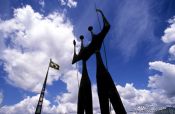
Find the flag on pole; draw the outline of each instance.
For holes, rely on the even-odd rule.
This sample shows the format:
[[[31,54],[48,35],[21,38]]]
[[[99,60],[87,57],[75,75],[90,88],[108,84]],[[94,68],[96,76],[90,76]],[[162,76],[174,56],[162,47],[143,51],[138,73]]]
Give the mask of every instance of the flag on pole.
[[[49,70],[49,67],[53,68],[57,70],[59,70],[59,65],[55,63],[50,59],[50,61],[46,75],[43,85],[40,95],[37,106],[35,112],[35,114],[41,114],[42,106],[45,92],[47,79]]]
[[[50,63],[49,67],[53,68],[57,70],[59,70],[59,65],[53,62],[52,59],[50,59]]]

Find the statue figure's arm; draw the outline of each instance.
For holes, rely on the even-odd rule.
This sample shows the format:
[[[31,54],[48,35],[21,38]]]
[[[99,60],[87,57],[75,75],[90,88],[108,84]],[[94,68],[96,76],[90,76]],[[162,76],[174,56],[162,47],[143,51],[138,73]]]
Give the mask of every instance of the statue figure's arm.
[[[107,32],[110,28],[110,25],[108,21],[101,10],[100,9],[96,9],[96,11],[100,13],[102,17],[103,21],[103,27],[102,31],[106,30],[105,31]]]
[[[73,43],[74,47],[74,53],[72,63],[73,64],[77,61],[78,55],[76,53],[76,41],[74,39]]]
[[[79,53],[77,55],[76,52],[76,41],[75,40],[73,41],[74,49],[74,53],[73,57],[72,64],[76,63],[78,61],[85,59],[85,54],[83,50],[84,50],[84,47],[83,42],[84,36],[82,35],[80,36],[81,42],[81,48]]]

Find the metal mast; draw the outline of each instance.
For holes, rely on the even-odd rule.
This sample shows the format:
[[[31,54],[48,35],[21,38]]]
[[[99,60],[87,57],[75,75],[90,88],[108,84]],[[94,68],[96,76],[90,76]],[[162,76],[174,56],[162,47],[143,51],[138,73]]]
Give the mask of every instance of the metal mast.
[[[37,107],[35,111],[35,114],[41,114],[42,106],[45,92],[46,84],[49,70],[50,65],[50,61],[49,64],[46,75],[42,89],[40,95],[38,102]]]
[[[41,114],[42,106],[45,92],[47,80],[48,75],[49,71],[49,67],[53,68],[57,70],[59,70],[59,65],[58,65],[55,63],[50,59],[49,65],[47,71],[45,79],[43,85],[40,95],[37,106],[35,112],[35,114]]]

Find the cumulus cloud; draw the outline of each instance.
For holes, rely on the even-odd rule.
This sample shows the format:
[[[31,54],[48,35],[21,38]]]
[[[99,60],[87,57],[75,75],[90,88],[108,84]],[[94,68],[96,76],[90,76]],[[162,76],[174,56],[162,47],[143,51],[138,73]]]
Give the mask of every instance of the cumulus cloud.
[[[65,74],[64,75],[66,76],[62,77],[61,81],[62,79],[66,84],[67,82],[67,87],[68,93],[64,93],[60,96],[57,97],[58,101],[58,103],[64,103],[68,102],[75,103],[77,102],[78,90],[77,76],[77,72],[72,70],[73,71],[70,71]],[[80,77],[80,74],[79,75]]]
[[[172,45],[169,49],[169,53],[171,56],[170,60],[171,59],[174,60],[175,54],[175,45]]]
[[[150,67],[148,68],[155,70],[159,72],[154,75],[149,77],[148,87],[150,87],[156,89],[160,89],[164,91],[167,95],[171,97],[175,95],[175,89],[172,88],[175,86],[174,79],[175,81],[175,65],[170,63],[168,63],[161,61],[153,61],[155,62],[150,62],[149,65]],[[174,17],[168,21],[170,25],[169,27],[165,29],[164,34],[162,37],[162,41],[165,43],[171,43],[175,41],[175,17]],[[170,60],[174,60],[175,54],[175,45],[172,45],[169,49],[169,54],[171,55]]]
[[[56,100],[59,105],[58,104],[57,110],[58,112],[63,113],[74,113],[76,114],[77,112],[77,101],[78,91],[74,91],[74,92],[67,93],[63,93],[61,96],[57,96]],[[92,94],[93,106],[93,110],[94,114],[100,114],[99,102],[98,100],[97,89],[96,85],[92,85]],[[74,87],[74,89],[72,86],[72,90],[74,90],[76,88],[78,87]]]
[[[51,84],[59,78],[66,84],[66,88],[67,92],[60,95],[56,97],[57,105],[51,105],[51,102],[45,99],[43,107],[43,114],[52,114],[69,113],[76,114],[77,106],[78,86],[76,81],[77,79],[77,69],[70,65],[73,53],[73,47],[72,42],[75,37],[73,33],[73,26],[66,17],[62,14],[58,12],[51,13],[47,16],[43,16],[42,14],[35,12],[30,6],[26,6],[22,8],[15,9],[13,18],[8,20],[0,20],[0,35],[1,39],[0,44],[2,43],[4,46],[1,51],[0,59],[4,61],[4,69],[8,74],[6,78],[10,84],[29,91],[40,91],[44,78],[46,70],[48,66],[49,59],[52,58],[54,62],[58,63],[61,67],[59,72],[53,71],[55,70],[50,70],[50,75],[48,79],[48,84]],[[134,110],[139,105],[149,105],[153,103],[162,105],[173,104],[175,101],[175,97],[171,97],[174,93],[173,89],[168,87],[174,87],[174,82],[173,84],[175,69],[174,71],[175,66],[171,64],[159,61],[154,62],[150,62],[150,68],[158,71],[163,74],[157,74],[149,77],[149,82],[148,86],[151,87],[151,90],[143,89],[136,89],[133,84],[129,84],[127,83],[124,87],[119,85],[116,86],[120,94],[122,100],[128,112]],[[31,97],[26,97],[25,99],[14,105],[8,106],[4,106],[0,109],[0,113],[7,114],[17,114],[21,113],[29,114],[33,114],[35,110],[39,95]],[[94,114],[100,114],[99,104],[97,92],[97,88],[94,84],[92,87],[93,102]],[[157,91],[158,88],[164,91]],[[79,71],[78,73],[79,77],[80,75]],[[134,114],[133,112],[128,114]],[[66,5],[68,3],[65,1]]]
[[[55,101],[58,103],[56,105],[52,105],[50,101],[45,99],[44,99],[43,103],[43,107],[42,112],[44,114],[76,114],[77,112],[77,96],[72,96],[71,97],[71,93],[65,93],[61,96],[58,96]],[[24,99],[18,103],[10,106],[5,106],[1,107],[0,112],[0,113],[7,114],[23,114],[21,113],[29,114],[33,114],[36,108],[37,102],[39,97],[39,93],[38,95],[31,97],[28,96]],[[94,109],[95,114],[99,114],[96,112],[99,112],[99,108],[97,95],[96,86],[91,87],[93,88],[93,101],[94,99],[96,103],[95,104]],[[76,88],[75,86],[74,90]],[[75,94],[77,95],[77,93]]]
[[[162,37],[162,41],[165,43],[170,43],[175,42],[175,17],[171,18],[173,19],[169,19],[169,21],[168,21],[170,25],[169,27],[165,29],[164,34]],[[174,60],[175,56],[175,45],[172,45],[169,49],[169,54],[171,55],[170,60]]]
[[[0,112],[2,114],[25,114],[23,113],[28,114],[32,114],[36,111],[35,110],[37,103],[37,101],[39,97],[39,93],[38,95],[31,97],[27,96],[25,99],[14,105],[10,106],[5,106],[1,107]],[[45,99],[44,98],[43,105],[43,114],[54,114],[52,113],[56,112],[56,107],[53,105],[52,107],[50,102],[51,101],[49,101]]]
[[[163,91],[159,91],[152,89],[151,90],[145,89],[138,89],[134,87],[134,84],[130,84],[128,82],[125,86],[117,85],[116,84],[116,88],[117,88],[123,103],[128,113],[129,114],[135,114],[135,112],[141,111],[146,113],[148,111],[153,112],[158,109],[160,109],[163,107],[169,106],[173,106],[175,101],[175,97],[173,97],[169,98]],[[71,113],[76,113],[76,105],[77,97],[73,97],[75,98],[74,100],[70,99],[66,98],[68,99],[61,100],[61,99],[60,95],[57,99],[59,105],[57,108],[57,110],[65,109],[60,112],[61,113],[68,113],[73,112]],[[99,102],[96,85],[93,85],[92,88],[93,106],[93,113],[96,114],[100,114]],[[114,110],[112,108],[111,113],[114,114],[115,114]],[[72,108],[65,108],[68,106],[72,106]],[[144,107],[145,111],[139,107]],[[69,95],[68,97],[70,97]]]
[[[75,0],[58,0],[59,3],[64,6],[68,6],[69,8],[73,8],[77,6],[77,1]],[[43,0],[39,0],[39,6],[40,4],[42,8],[45,7],[45,1]]]
[[[43,7],[45,6],[45,4],[44,0],[39,0],[39,4]]]
[[[61,67],[59,72],[55,72],[55,71],[51,69],[49,75],[53,75],[48,77],[48,84],[52,84],[53,81],[58,80],[61,74],[70,70],[73,70],[73,67],[66,63],[71,63],[71,58],[73,54],[72,51],[73,47],[72,42],[75,37],[73,33],[73,27],[69,21],[65,18],[64,14],[56,12],[52,13],[45,17],[41,14],[36,12],[30,6],[26,6],[22,8],[15,9],[13,18],[5,21],[1,20],[0,25],[0,33],[6,47],[4,50],[1,50],[2,55],[0,57],[4,62],[4,69],[8,74],[7,81],[11,84],[18,87],[31,91],[39,91],[42,85],[47,68],[49,63],[49,59],[52,58],[54,62],[58,63]]]
[[[61,4],[62,5],[66,6],[64,5],[66,5],[70,8],[78,6],[77,5],[77,1],[75,0],[58,0]]]
[[[175,97],[169,98],[164,94],[159,91],[155,91],[143,89],[136,89],[133,84],[130,84],[128,83],[124,86],[116,85],[118,86],[116,86],[120,94],[121,98],[128,113],[129,114],[136,114],[133,112],[140,111],[144,112],[141,108],[145,107],[144,108],[146,112],[146,110],[154,112],[155,110],[163,106],[173,105],[173,104],[175,101]],[[43,114],[71,114],[76,114],[77,112],[77,97],[74,97],[74,98],[70,96],[66,97],[64,95],[56,98],[57,105],[52,105],[51,102],[45,99],[44,98],[43,107]],[[14,105],[10,106],[4,106],[0,109],[0,113],[7,114],[17,114],[26,112],[24,113],[27,114],[33,114],[35,110],[39,96],[40,95],[35,95],[37,96],[29,97],[29,96],[25,98],[25,99]],[[94,114],[100,114],[99,102],[98,100],[97,89],[96,85],[94,85],[92,86],[93,106],[93,110]],[[112,114],[116,114],[115,113],[112,108]],[[63,99],[60,98],[62,97]]]
[[[174,42],[175,40],[175,17],[174,17],[168,21],[170,25],[169,27],[165,29],[164,34],[162,37],[162,41],[166,43]]]
[[[164,90],[164,91],[167,95],[173,97],[171,96],[175,96],[175,88],[174,90],[175,85],[174,80],[175,82],[175,65],[168,63],[167,63],[160,61],[154,61],[156,62],[151,62],[149,63],[150,67],[150,69],[156,70],[157,71],[161,73],[159,74],[155,74],[154,76],[150,76],[149,78],[149,82],[148,87],[154,88],[156,89],[160,89]]]
[[[42,113],[45,114],[76,114],[77,112],[77,95],[78,91],[77,90],[78,86],[77,83],[73,83],[76,82],[71,80],[75,80],[76,76],[76,75],[71,75],[71,73],[75,74],[77,72],[73,71],[71,71],[64,75],[68,76],[68,79],[63,79],[63,81],[67,81],[64,83],[67,83],[67,88],[68,92],[66,93],[61,94],[63,95],[57,96],[57,98],[55,100],[56,104],[54,105],[48,100],[44,99],[43,104]],[[21,113],[29,114],[33,114],[35,111],[37,104],[39,96],[39,93],[38,95],[30,97],[31,96],[28,96],[24,99],[19,102],[19,103],[12,105],[8,105],[1,107],[0,112],[0,113],[7,114],[23,114]],[[73,78],[71,77],[73,76]],[[73,89],[70,89],[71,88]]]
[[[128,83],[123,87],[119,85],[115,86],[117,87],[123,102],[126,109],[129,114],[136,114],[133,112],[140,111],[145,112],[146,114],[146,111],[154,112],[156,107],[157,109],[163,106],[173,105],[175,101],[175,97],[170,98],[165,95],[162,91],[158,91],[143,89],[136,89],[133,84],[128,84]],[[144,111],[143,111],[143,107],[146,110]],[[142,109],[139,109],[139,107],[142,107]]]
[[[0,91],[0,107],[1,105],[1,104],[3,100],[3,93],[4,92]]]
[[[55,81],[59,78],[66,84],[66,88],[67,92],[57,97],[58,99],[56,100],[59,105],[55,106],[56,105],[50,106],[50,101],[45,100],[43,111],[45,114],[62,113],[69,113],[76,110],[76,105],[78,89],[77,77],[77,73],[80,75],[76,68],[70,65],[73,54],[73,45],[72,43],[73,39],[76,39],[73,33],[73,27],[67,18],[63,14],[58,12],[54,12],[46,16],[34,11],[31,6],[27,5],[27,6],[20,8],[14,9],[14,18],[7,20],[0,20],[0,27],[1,43],[5,46],[1,52],[0,58],[4,63],[4,69],[7,73],[6,81],[12,85],[23,89],[29,91],[35,92],[39,92],[41,89],[49,62],[49,59],[52,58],[54,62],[59,64],[61,66],[58,72],[50,68],[47,84],[51,85]],[[32,97],[28,97],[16,104],[11,106],[4,106],[0,109],[2,113],[15,114],[23,113],[30,114],[34,113],[37,101],[39,96],[34,96]]]

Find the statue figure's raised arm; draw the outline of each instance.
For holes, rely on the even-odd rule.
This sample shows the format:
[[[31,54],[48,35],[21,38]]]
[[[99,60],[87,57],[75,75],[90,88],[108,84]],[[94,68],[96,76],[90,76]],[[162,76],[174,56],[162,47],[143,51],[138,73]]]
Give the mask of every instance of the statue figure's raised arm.
[[[96,8],[96,12],[99,12],[101,14],[103,21],[103,27],[102,31],[105,31],[103,30],[108,31],[110,29],[110,25],[108,21],[104,15],[102,11],[103,10],[97,9]]]
[[[102,17],[103,21],[103,27],[101,31],[99,32],[101,33],[95,34],[93,32],[93,27],[91,26],[88,27],[88,29],[91,33],[92,37],[92,41],[91,42],[88,46],[84,46],[83,44],[83,40],[85,38],[81,35],[80,37],[81,41],[81,48],[79,53],[77,55],[76,53],[76,49],[75,47],[76,43],[74,40],[74,56],[72,61],[72,65],[73,64],[78,61],[81,60],[88,60],[91,56],[92,55],[98,50],[100,50],[104,39],[110,28],[110,25],[103,13],[100,9],[96,9],[96,11],[100,13]]]
[[[72,63],[73,64],[78,61],[83,60],[88,60],[86,59],[86,55],[87,51],[86,53],[86,47],[84,47],[83,41],[84,37],[82,34],[80,37],[81,42],[81,46],[80,51],[77,55],[76,52],[76,41],[75,40],[73,41],[74,47],[74,53]]]

